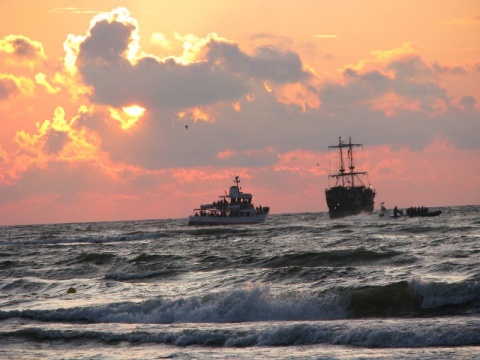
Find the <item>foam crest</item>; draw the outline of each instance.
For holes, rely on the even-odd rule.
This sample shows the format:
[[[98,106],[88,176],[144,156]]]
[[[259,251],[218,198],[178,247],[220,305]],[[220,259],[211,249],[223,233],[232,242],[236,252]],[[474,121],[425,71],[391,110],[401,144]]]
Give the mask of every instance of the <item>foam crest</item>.
[[[461,305],[480,300],[480,281],[466,281],[454,283],[425,281],[419,278],[415,278],[410,283],[411,288],[422,297],[421,307],[427,309],[432,309],[441,307],[447,305]]]
[[[12,312],[0,312],[0,318],[19,317],[45,321],[59,321],[63,322],[80,321],[95,323],[144,323],[159,324],[182,323],[236,323],[270,321],[312,321],[334,319],[384,317],[400,317],[421,316],[441,307],[444,314],[465,314],[478,313],[478,304],[480,289],[478,282],[469,282],[456,284],[438,283],[426,283],[419,280],[411,280],[379,286],[370,286],[340,289],[322,294],[304,293],[284,293],[280,295],[273,295],[267,287],[256,287],[175,299],[156,298],[140,302],[113,303],[104,305],[48,310],[28,310]],[[107,277],[118,280],[130,280],[169,275],[161,271],[142,274],[130,274],[116,273]]]
[[[78,308],[50,310],[30,310],[11,312],[0,312],[0,318],[15,317],[22,317],[45,321],[85,321],[94,323],[98,322],[145,323],[181,323],[185,322],[194,323],[202,322],[213,323],[303,320],[315,320],[341,318],[346,315],[339,304],[339,298],[334,294],[322,297],[314,296],[272,296],[267,288],[256,288],[240,290],[216,294],[211,294],[201,297],[180,298],[175,300],[159,299],[153,299],[136,303],[129,302]]]
[[[38,341],[67,341],[88,340],[110,343],[128,342],[132,344],[147,343],[177,345],[175,346],[234,347],[257,346],[293,346],[322,344],[352,346],[371,348],[398,348],[407,347],[412,348],[446,346],[480,346],[480,324],[477,320],[451,324],[440,324],[435,322],[417,323],[403,323],[379,322],[375,325],[359,323],[349,324],[345,322],[338,324],[327,322],[312,324],[301,323],[289,324],[275,324],[267,327],[263,325],[249,329],[226,328],[215,329],[211,328],[185,328],[166,330],[121,331],[77,330],[49,330],[32,327],[6,332],[0,332],[0,338],[26,338]]]

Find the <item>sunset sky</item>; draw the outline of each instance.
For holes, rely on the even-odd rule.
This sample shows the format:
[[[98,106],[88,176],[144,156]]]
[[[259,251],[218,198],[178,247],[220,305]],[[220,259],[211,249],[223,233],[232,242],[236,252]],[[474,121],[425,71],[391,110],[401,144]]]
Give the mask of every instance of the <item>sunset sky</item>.
[[[188,217],[195,206],[213,201],[233,184],[234,175],[240,175],[244,192],[252,193],[255,205],[270,206],[272,213],[327,212],[324,190],[328,185],[329,157],[328,146],[337,144],[339,136],[365,145],[359,157],[377,194],[376,207],[383,201],[390,207],[480,205],[480,0],[367,1],[287,0],[117,1],[21,0],[1,2],[0,46],[0,225]]]

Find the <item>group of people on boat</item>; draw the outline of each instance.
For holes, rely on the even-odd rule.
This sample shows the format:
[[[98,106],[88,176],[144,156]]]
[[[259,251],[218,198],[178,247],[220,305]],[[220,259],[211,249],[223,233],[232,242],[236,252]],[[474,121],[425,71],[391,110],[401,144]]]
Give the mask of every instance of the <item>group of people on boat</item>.
[[[262,207],[261,205],[257,207],[256,206],[255,210],[257,214],[261,214],[263,213],[268,214],[269,212],[269,207]]]
[[[423,207],[411,207],[406,210],[406,215],[410,217],[428,217],[437,216],[441,214],[442,210],[430,211],[428,207],[421,206]],[[390,217],[398,218],[399,217],[404,216],[404,211],[398,209],[396,205],[393,210],[393,215],[390,215]],[[378,217],[383,217],[389,214],[383,202],[381,204],[381,212]]]
[[[195,212],[195,216],[197,217],[200,216],[204,217],[205,216],[210,216],[225,217],[227,216],[227,212],[225,211],[212,211],[200,210],[200,214],[197,213],[199,212]],[[233,217],[233,213],[229,213],[229,217]]]
[[[205,209],[200,210],[200,215],[198,212],[194,212],[196,217],[201,216],[206,216],[229,217],[237,217],[239,213],[239,209],[229,210],[227,211],[227,204],[220,201],[212,204],[214,209],[204,210]],[[269,214],[269,207],[262,207],[261,205],[255,208],[255,214]],[[240,208],[240,209],[244,210],[248,207],[244,206]]]
[[[417,216],[426,215],[429,211],[428,207],[427,207],[421,206],[423,207],[411,207],[406,210],[407,215],[410,216]]]

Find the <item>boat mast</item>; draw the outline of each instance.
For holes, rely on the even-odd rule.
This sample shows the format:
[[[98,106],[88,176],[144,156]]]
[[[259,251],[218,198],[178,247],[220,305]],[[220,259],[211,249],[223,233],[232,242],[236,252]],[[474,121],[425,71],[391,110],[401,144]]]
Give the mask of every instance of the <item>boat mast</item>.
[[[345,171],[344,164],[343,153],[342,148],[342,144],[341,137],[339,137],[339,143],[340,161],[340,169],[339,169],[341,176],[342,182],[342,186],[345,186],[344,180],[344,176],[343,176]]]
[[[334,177],[338,180],[341,179],[341,183],[343,187],[347,186],[351,187],[355,187],[355,177],[359,175],[366,175],[366,172],[354,172],[355,166],[353,156],[353,147],[357,146],[361,148],[362,144],[352,144],[350,136],[349,138],[349,142],[347,143],[342,142],[341,137],[339,137],[339,144],[335,146],[329,146],[329,148],[339,148],[340,164],[339,172],[335,174],[329,175],[329,177]],[[343,157],[343,148],[348,148],[347,152],[348,160],[349,173],[345,173],[345,161]]]
[[[353,161],[353,153],[352,148],[351,137],[349,137],[349,144],[348,157],[350,162],[349,166],[351,179],[351,186],[354,187],[354,173],[353,171],[355,167]]]

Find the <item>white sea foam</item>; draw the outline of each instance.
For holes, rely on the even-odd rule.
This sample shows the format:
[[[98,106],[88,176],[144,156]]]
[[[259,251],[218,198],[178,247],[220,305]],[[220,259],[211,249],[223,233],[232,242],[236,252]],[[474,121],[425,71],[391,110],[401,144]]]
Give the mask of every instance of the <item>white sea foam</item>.
[[[419,323],[411,320],[407,321],[380,321],[376,323],[352,322],[339,322],[325,321],[314,323],[261,323],[253,327],[238,327],[234,325],[218,328],[205,328],[180,327],[168,330],[164,328],[156,329],[151,327],[140,331],[134,331],[118,325],[117,330],[81,329],[48,330],[35,327],[25,326],[21,330],[6,331],[0,332],[0,338],[26,336],[46,340],[60,340],[64,341],[81,340],[90,340],[110,343],[127,342],[135,344],[144,343],[171,344],[182,347],[196,345],[215,347],[220,346],[233,347],[256,346],[282,346],[323,344],[336,345],[343,345],[373,348],[395,348],[408,347],[413,348],[439,346],[480,346],[480,320],[466,320],[452,319],[452,323],[448,325],[433,321],[426,320]]]

